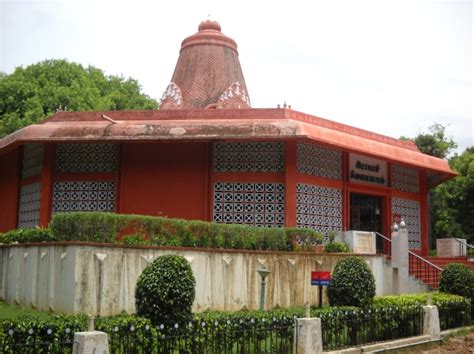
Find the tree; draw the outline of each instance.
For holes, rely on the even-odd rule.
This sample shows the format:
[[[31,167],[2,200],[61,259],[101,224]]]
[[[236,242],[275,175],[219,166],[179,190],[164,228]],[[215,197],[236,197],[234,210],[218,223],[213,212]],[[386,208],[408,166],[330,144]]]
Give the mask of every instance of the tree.
[[[153,99],[142,93],[139,83],[135,79],[115,76],[106,76],[103,71],[91,66],[84,68],[81,64],[70,62],[66,60],[47,60],[25,67],[19,67],[10,75],[0,74],[0,138],[24,126],[38,122],[50,116],[58,111],[93,111],[135,109],[158,109],[158,103]]]
[[[458,146],[452,139],[447,137],[445,131],[446,127],[440,124],[436,123],[428,127],[429,133],[420,133],[415,137],[414,141],[419,150],[423,153],[440,158],[445,158]]]
[[[471,214],[474,209],[474,146],[470,146],[460,155],[456,154],[452,157],[448,161],[452,169],[458,173],[458,176],[444,183],[433,189],[431,193],[432,220],[432,230],[434,238],[446,237],[449,236],[466,238],[470,244],[474,243],[474,219]]]

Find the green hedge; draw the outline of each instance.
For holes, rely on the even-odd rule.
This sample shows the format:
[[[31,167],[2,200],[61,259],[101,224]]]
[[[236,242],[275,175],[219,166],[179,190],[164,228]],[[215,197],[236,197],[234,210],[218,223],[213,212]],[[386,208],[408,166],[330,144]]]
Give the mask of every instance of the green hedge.
[[[313,245],[322,244],[323,235],[311,229],[297,228],[256,228],[244,225],[235,225],[147,216],[108,213],[102,212],[72,212],[70,213],[58,213],[53,216],[50,225],[50,231],[46,229],[14,230],[0,236],[0,243],[52,241],[84,241],[104,243],[119,243],[137,245],[150,245],[211,248],[261,250],[291,251],[296,250],[310,250]],[[17,236],[28,233],[29,237]]]
[[[4,234],[0,234],[0,243],[8,243],[6,244],[15,243],[27,243],[46,242],[50,242],[57,241],[56,237],[54,237],[50,229],[17,229],[8,232]]]
[[[327,253],[349,253],[350,251],[349,247],[346,243],[342,242],[330,242],[324,246],[324,252]]]

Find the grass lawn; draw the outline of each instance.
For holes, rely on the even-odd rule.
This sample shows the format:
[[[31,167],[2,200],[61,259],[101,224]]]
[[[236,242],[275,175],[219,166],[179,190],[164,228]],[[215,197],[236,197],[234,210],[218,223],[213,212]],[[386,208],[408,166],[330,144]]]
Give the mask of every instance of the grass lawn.
[[[53,315],[51,313],[45,312],[40,311],[29,308],[25,308],[13,305],[7,304],[0,300],[0,321],[16,318],[21,316],[25,316],[25,315],[38,317],[43,319],[47,319]]]

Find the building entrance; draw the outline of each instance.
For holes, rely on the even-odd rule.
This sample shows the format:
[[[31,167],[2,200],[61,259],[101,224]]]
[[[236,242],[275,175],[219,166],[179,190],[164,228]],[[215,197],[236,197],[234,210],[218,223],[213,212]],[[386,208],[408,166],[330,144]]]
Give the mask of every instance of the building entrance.
[[[375,231],[381,233],[383,225],[382,220],[382,205],[383,197],[368,195],[351,193],[350,198],[350,230],[367,231]]]

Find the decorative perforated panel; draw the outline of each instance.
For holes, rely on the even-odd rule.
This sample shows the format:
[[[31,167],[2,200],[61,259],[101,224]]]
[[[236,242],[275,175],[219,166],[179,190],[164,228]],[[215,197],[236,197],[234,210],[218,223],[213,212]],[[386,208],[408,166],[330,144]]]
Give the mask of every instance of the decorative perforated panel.
[[[113,172],[117,170],[118,152],[118,144],[58,144],[56,152],[56,171],[61,172]]]
[[[342,151],[332,150],[313,144],[298,142],[297,147],[297,171],[301,173],[338,180],[342,179]]]
[[[109,181],[89,181],[85,182],[81,181],[79,182],[55,182],[53,192],[53,213],[57,212],[80,211],[115,211],[116,193],[116,186],[115,182]]]
[[[396,164],[392,164],[391,169],[391,183],[392,187],[398,190],[408,192],[415,193],[419,193],[419,178],[418,171],[415,169]]]
[[[401,216],[405,221],[408,232],[408,236],[409,248],[414,249],[420,249],[421,247],[420,215],[420,204],[416,201],[398,198],[392,198],[392,213]]]
[[[40,219],[40,212],[41,190],[41,183],[37,182],[22,186],[20,194],[19,216],[18,227],[21,228],[33,228],[39,225]]]
[[[43,166],[43,162],[44,144],[25,144],[23,152],[22,169],[22,178],[26,178],[34,176],[41,174]]]
[[[220,172],[283,172],[284,160],[284,143],[280,142],[220,142],[214,144],[214,161],[215,171]]]
[[[213,221],[220,223],[246,224],[259,227],[280,227],[284,226],[285,201],[284,196],[284,185],[280,183],[227,183],[219,182],[214,184],[214,212]]]
[[[325,235],[326,242],[329,231],[338,231],[342,230],[342,219],[343,215],[342,208],[342,192],[340,189],[328,188],[306,184],[297,184],[297,227],[311,228]]]

